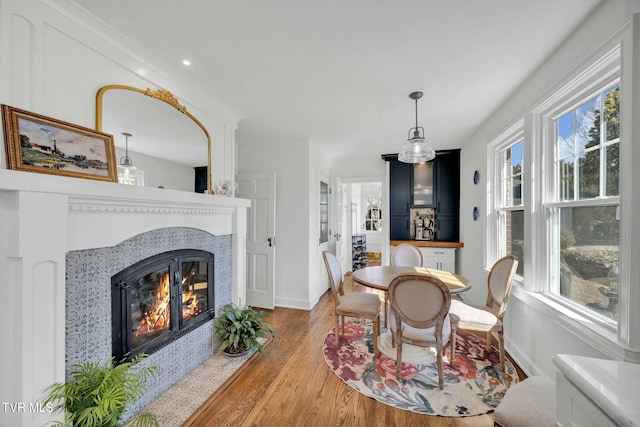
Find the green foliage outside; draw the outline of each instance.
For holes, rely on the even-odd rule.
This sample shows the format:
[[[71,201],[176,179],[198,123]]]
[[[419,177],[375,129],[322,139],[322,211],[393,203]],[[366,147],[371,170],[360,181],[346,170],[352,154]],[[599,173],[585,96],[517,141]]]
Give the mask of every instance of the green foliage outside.
[[[53,425],[83,427],[114,427],[119,426],[121,415],[142,396],[146,389],[147,380],[152,376],[158,373],[159,368],[155,366],[147,367],[141,367],[137,364],[148,355],[140,354],[130,361],[115,366],[112,359],[104,363],[94,362],[86,362],[74,365],[68,383],[55,383],[46,389],[47,396],[43,405],[52,404],[55,411],[64,411],[65,417],[64,422],[54,422]],[[124,425],[135,427],[150,427],[159,425],[154,414],[146,412],[137,414]]]

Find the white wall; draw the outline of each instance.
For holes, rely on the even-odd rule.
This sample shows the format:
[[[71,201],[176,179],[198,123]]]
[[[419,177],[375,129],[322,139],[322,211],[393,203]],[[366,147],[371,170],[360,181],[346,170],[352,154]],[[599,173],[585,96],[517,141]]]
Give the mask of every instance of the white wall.
[[[111,84],[121,84],[142,88],[163,89],[171,91],[189,111],[202,122],[212,136],[212,165],[213,181],[227,179],[235,174],[234,136],[240,114],[201,88],[194,85],[167,65],[160,62],[93,18],[69,0],[61,0],[46,3],[36,0],[0,0],[0,49],[3,53],[0,58],[0,102],[19,108],[86,127],[95,129],[95,96],[100,87]],[[0,167],[5,167],[5,152],[0,150]]]
[[[385,166],[386,162],[381,157],[381,153],[369,153],[371,152],[353,156],[338,157],[331,159],[331,166],[333,175],[342,178],[361,178],[385,176],[386,171]],[[365,182],[364,180],[359,182]]]
[[[263,140],[258,143],[247,141],[240,125],[236,138],[238,142],[238,174],[266,172],[276,172],[276,205],[275,298],[277,306],[305,309],[309,309],[309,263],[308,259],[309,237],[309,188],[308,139],[299,139],[284,141]]]
[[[480,303],[485,302],[487,270],[484,265],[486,198],[487,189],[486,162],[486,145],[494,138],[518,120],[534,105],[572,68],[625,23],[629,16],[622,1],[612,0],[603,3],[559,48],[534,74],[525,79],[520,88],[505,101],[500,108],[489,116],[485,123],[463,147],[461,154],[461,221],[460,225],[461,239],[465,245],[458,253],[458,263],[460,274],[470,278],[473,284],[472,288],[464,297]],[[556,375],[551,357],[558,353],[566,353],[597,357],[607,357],[597,344],[583,340],[564,324],[559,323],[537,304],[531,304],[531,300],[515,286],[505,323],[507,351],[513,355],[520,366],[529,374],[543,373],[552,378]],[[480,208],[480,219],[474,223],[471,215],[474,205]],[[474,170],[480,171],[480,183],[473,186],[472,175]]]

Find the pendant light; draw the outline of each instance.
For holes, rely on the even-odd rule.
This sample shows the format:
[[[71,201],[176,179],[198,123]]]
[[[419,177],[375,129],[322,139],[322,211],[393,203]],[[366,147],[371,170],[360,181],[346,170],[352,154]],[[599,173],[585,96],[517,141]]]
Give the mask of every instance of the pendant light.
[[[133,165],[131,160],[128,155],[128,138],[133,136],[129,133],[124,132],[121,134],[125,136],[126,149],[125,147],[125,156],[120,159],[120,163],[117,167],[118,173],[118,181],[120,184],[131,185],[140,185],[139,178],[138,169]]]
[[[418,122],[417,101],[423,96],[422,92],[417,91],[410,94],[409,97],[415,101],[415,106],[416,126],[410,129],[408,133],[408,137],[407,141],[403,143],[400,153],[398,155],[398,160],[407,163],[422,163],[433,159],[436,155],[434,149],[427,145],[424,135],[424,128],[418,126]]]

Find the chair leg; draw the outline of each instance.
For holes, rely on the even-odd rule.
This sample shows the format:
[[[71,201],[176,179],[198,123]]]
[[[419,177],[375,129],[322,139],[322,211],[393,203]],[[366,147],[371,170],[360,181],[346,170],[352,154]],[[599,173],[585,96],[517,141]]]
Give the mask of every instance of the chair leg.
[[[492,350],[492,345],[491,347],[492,339],[492,334],[490,330],[486,335],[486,351],[489,352]]]
[[[336,313],[335,322],[335,345],[336,349],[338,347],[339,339],[339,325],[340,321],[339,320],[340,316],[337,314]]]
[[[400,336],[398,340],[397,347],[396,368],[396,377],[399,382],[401,380],[401,376],[402,354],[402,337]]]
[[[437,364],[438,368],[439,390],[443,390],[444,386],[443,375],[442,356],[442,352],[439,348],[437,351]]]
[[[451,327],[450,348],[450,360],[449,365],[453,367],[454,366],[455,356],[455,347],[457,334],[458,324],[457,322],[452,322]]]
[[[385,291],[384,294],[384,327],[387,328],[388,326],[387,320],[388,316],[388,292]]]
[[[380,334],[380,316],[378,313],[378,316],[376,316],[372,319],[373,323],[373,334],[374,334],[373,338],[374,348],[374,358],[377,357],[378,351],[378,345],[377,341]]]
[[[500,367],[503,372],[505,369],[505,355],[504,342],[504,338],[503,334],[499,332],[498,335],[499,347]]]

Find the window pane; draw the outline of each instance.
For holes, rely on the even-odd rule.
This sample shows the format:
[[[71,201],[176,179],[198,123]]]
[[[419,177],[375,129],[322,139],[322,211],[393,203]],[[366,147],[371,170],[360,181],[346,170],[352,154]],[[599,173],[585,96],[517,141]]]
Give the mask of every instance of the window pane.
[[[327,183],[320,181],[320,230],[319,243],[321,244],[327,242],[329,233],[328,228],[328,221],[329,209],[328,202],[329,188]]]
[[[573,200],[574,196],[574,170],[573,157],[559,162],[559,198],[561,201],[568,200]]]
[[[604,115],[606,134],[605,141],[607,142],[619,138],[619,101],[620,91],[619,87],[616,87],[605,94]]]
[[[607,147],[606,150],[606,196],[615,196],[619,195],[619,180],[618,176],[619,170],[619,144],[616,143]]]
[[[614,320],[617,318],[618,267],[619,257],[619,222],[616,218],[616,206],[594,206],[585,207],[561,208],[559,217],[560,223],[560,250],[555,252],[560,254],[559,270],[559,295],[594,312]]]
[[[523,276],[524,260],[524,211],[506,211],[506,228],[505,232],[506,238],[506,255],[513,255],[518,259],[519,263],[516,274]]]
[[[504,205],[509,207],[522,205],[522,187],[523,165],[523,150],[524,142],[520,141],[502,152],[503,167],[504,195]]]
[[[580,199],[599,197],[600,191],[600,153],[599,148],[595,150],[589,151],[580,157],[579,162],[579,189]]]
[[[560,118],[557,123],[557,129],[558,133],[557,137],[558,143],[558,158],[561,159],[574,155],[574,113],[572,111]]]
[[[580,152],[585,150],[585,149],[599,144],[599,133],[600,126],[599,121],[600,97],[598,96],[581,105],[576,111],[576,124],[577,130],[576,137],[577,151]]]

